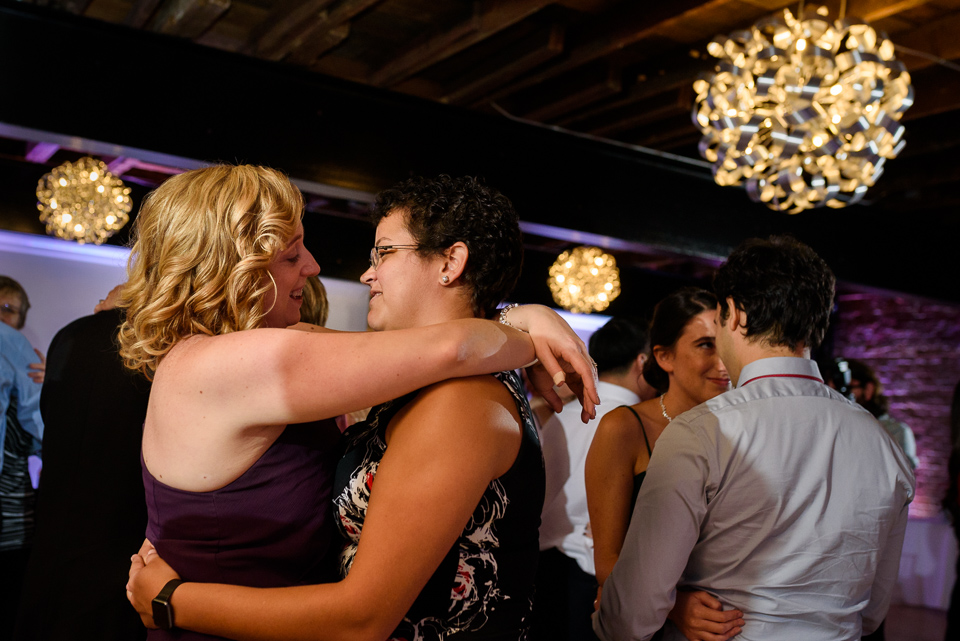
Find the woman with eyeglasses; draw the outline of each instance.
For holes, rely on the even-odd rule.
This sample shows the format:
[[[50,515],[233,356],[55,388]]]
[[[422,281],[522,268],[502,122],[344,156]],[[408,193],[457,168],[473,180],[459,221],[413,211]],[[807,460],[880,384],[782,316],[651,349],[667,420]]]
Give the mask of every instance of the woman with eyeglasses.
[[[40,454],[43,425],[39,409],[39,400],[44,371],[43,357],[18,330],[24,328],[29,302],[26,291],[19,282],[8,276],[0,275],[0,515],[0,575],[7,584],[18,587],[7,593],[0,604],[0,640],[12,636],[20,598],[19,587],[26,573],[27,561],[34,541],[37,494],[31,481],[29,457]],[[41,363],[35,363],[34,353],[40,357]]]
[[[30,304],[26,291],[20,283],[11,277],[0,275],[0,322],[18,330],[22,330],[25,324]],[[44,380],[46,360],[42,352],[35,348],[32,348],[39,361],[28,364],[28,375],[34,382],[42,384]]]
[[[399,622],[438,565],[447,571],[438,585],[459,580],[465,604],[485,583],[469,583],[464,558],[480,576],[492,570],[493,548],[511,539],[493,524],[531,518],[506,504],[497,489],[506,483],[520,506],[537,501],[538,480],[526,470],[539,456],[520,401],[512,395],[511,377],[473,376],[525,365],[537,355],[558,381],[574,370],[586,377],[585,414],[592,414],[595,399],[594,372],[583,345],[552,311],[521,307],[500,317],[535,336],[487,320],[519,273],[519,233],[513,216],[510,269],[501,268],[501,256],[487,255],[482,296],[472,268],[479,261],[459,238],[416,234],[406,227],[408,204],[377,208],[383,215],[366,280],[371,286],[369,325],[381,331],[361,334],[280,329],[298,322],[302,286],[319,268],[303,244],[300,193],[275,171],[250,167],[214,167],[173,177],[149,197],[138,217],[132,267],[121,305],[128,309],[120,340],[127,363],[154,376],[143,440],[144,478],[150,515],[148,537],[188,582],[178,588],[173,575],[145,545],[148,568],[136,573],[142,558],[135,555],[129,594],[144,617],[157,625],[198,630],[153,632],[151,638],[295,638],[310,634],[383,640]],[[356,469],[342,463],[333,489],[332,428],[293,426],[376,404],[370,420],[348,434]],[[337,528],[364,541],[340,563],[348,578],[333,585],[303,585],[328,579],[323,570],[330,537],[331,493],[337,504]],[[526,604],[526,595],[501,600],[496,592],[469,611],[477,620],[493,615],[488,605],[508,613]],[[473,554],[462,558],[450,550],[468,520],[479,525],[466,544]],[[506,568],[506,585],[525,582],[523,571]],[[201,582],[264,587],[297,586],[263,591]],[[483,236],[494,233],[485,220],[473,218]],[[536,550],[536,525],[522,528]],[[483,209],[467,201],[456,213]],[[512,554],[529,541],[510,541]],[[523,475],[512,469],[522,459]]]
[[[619,556],[631,518],[645,518],[642,514],[632,513],[655,443],[674,417],[728,390],[730,378],[715,348],[717,301],[714,295],[705,290],[687,287],[667,296],[656,305],[649,331],[652,356],[644,363],[643,378],[660,393],[658,397],[630,406],[625,406],[609,411],[600,421],[586,460],[586,488],[597,580],[601,589]],[[668,619],[678,626],[687,638],[721,641],[739,633],[742,613],[734,610],[723,612],[719,602],[706,592],[680,592]]]

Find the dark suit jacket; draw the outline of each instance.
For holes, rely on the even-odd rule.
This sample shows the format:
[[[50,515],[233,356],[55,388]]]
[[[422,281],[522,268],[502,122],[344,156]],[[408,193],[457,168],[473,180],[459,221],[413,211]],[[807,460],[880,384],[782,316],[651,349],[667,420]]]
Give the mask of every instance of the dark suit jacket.
[[[118,309],[78,319],[59,331],[51,344],[40,402],[45,428],[43,443],[43,467],[39,489],[36,535],[23,592],[15,637],[18,641],[35,640],[89,639],[127,641],[145,638],[145,632],[134,610],[126,601],[124,588],[131,555],[139,549],[145,535],[146,511],[140,464],[141,437],[150,387],[146,378],[123,367],[114,339],[122,317]]]

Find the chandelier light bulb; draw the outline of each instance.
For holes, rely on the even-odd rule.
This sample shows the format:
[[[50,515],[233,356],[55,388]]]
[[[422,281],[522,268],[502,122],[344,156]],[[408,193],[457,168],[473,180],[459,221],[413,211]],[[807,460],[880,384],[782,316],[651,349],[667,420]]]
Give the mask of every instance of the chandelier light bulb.
[[[132,206],[129,189],[121,180],[110,173],[103,162],[89,157],[85,157],[75,162],[67,162],[55,168],[39,180],[37,189],[38,207],[41,222],[45,223],[47,234],[82,243],[101,244],[127,223]]]
[[[913,103],[913,89],[905,66],[894,58],[894,46],[885,35],[856,19],[828,22],[826,7],[808,7],[798,19],[788,8],[745,29],[713,40],[706,49],[717,61],[714,70],[693,83],[697,98],[691,119],[704,134],[699,146],[701,155],[713,164],[714,178],[719,185],[746,185],[749,197],[776,210],[794,213],[817,206],[842,207],[859,202],[883,172],[884,162],[897,156],[904,146],[902,115]]]
[[[587,313],[603,311],[620,293],[620,278],[615,258],[596,247],[582,246],[562,253],[550,268],[548,282],[554,301],[566,310],[579,313]]]

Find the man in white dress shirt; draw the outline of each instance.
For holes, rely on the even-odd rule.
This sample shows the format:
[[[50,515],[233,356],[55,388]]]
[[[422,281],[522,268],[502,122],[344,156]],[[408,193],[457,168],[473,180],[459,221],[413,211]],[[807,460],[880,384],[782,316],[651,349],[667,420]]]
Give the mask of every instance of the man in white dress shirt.
[[[597,590],[586,497],[584,469],[586,457],[599,421],[606,412],[622,405],[631,405],[651,397],[657,392],[643,381],[641,373],[646,357],[648,337],[646,325],[623,318],[613,318],[591,335],[588,352],[597,365],[599,379],[598,391],[604,404],[597,408],[597,416],[585,426],[581,421],[577,403],[568,403],[562,412],[551,417],[543,426],[541,437],[546,473],[546,490],[540,530],[540,557],[531,633],[533,641],[585,641],[594,638],[590,619]]]
[[[744,242],[718,271],[713,285],[719,302],[716,345],[736,387],[674,419],[654,450],[620,557],[604,588],[594,628],[604,641],[648,639],[663,626],[678,589],[707,590],[727,608],[742,610],[744,625],[721,638],[739,634],[738,639],[857,640],[877,627],[885,616],[897,574],[909,503],[914,495],[914,476],[903,452],[868,412],[824,384],[815,363],[806,357],[825,335],[833,299],[834,277],[824,262],[808,247],[790,238]],[[665,639],[684,638],[672,622],[666,624]]]

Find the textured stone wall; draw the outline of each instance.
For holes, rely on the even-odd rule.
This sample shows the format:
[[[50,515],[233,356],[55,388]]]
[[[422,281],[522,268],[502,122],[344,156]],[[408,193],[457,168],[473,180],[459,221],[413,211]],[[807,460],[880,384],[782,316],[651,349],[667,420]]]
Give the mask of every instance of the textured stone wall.
[[[910,426],[916,437],[919,466],[916,471],[917,494],[910,510],[911,516],[920,518],[936,516],[940,511],[939,503],[948,484],[947,460],[950,449],[949,412],[953,390],[960,377],[960,306],[881,293],[840,295],[837,299],[838,312],[834,319],[833,355],[862,360],[875,370],[884,387],[884,394],[890,398],[890,414]]]

